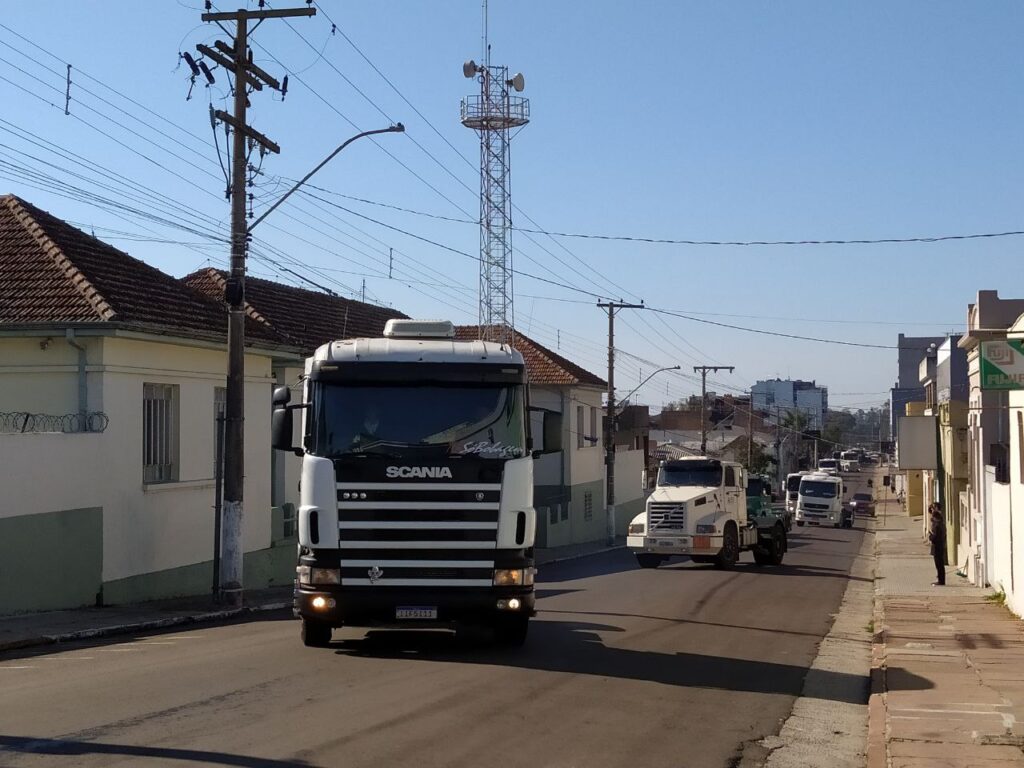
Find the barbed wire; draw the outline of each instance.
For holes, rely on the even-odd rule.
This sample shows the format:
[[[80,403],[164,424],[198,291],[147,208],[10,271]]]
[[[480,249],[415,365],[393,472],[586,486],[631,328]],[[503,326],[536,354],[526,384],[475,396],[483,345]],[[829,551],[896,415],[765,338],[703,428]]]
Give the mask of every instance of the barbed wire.
[[[58,415],[41,413],[19,412],[0,412],[0,434],[37,433],[103,433],[109,424],[109,418],[104,412],[93,411],[85,413],[77,413]]]

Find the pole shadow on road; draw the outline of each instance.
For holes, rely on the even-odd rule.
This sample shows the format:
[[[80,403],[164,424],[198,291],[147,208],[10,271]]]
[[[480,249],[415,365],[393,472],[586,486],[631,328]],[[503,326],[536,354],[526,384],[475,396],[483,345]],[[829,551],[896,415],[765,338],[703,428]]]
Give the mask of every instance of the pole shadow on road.
[[[869,681],[867,676],[812,669],[791,664],[681,652],[669,653],[628,649],[605,645],[597,632],[623,632],[623,628],[614,625],[578,622],[542,621],[533,623],[528,645],[521,649],[493,648],[483,645],[471,646],[449,633],[424,631],[371,631],[363,638],[334,644],[337,654],[343,655],[481,664],[554,672],[610,677],[684,687],[799,696],[806,686],[816,698],[863,705],[868,699]],[[930,681],[909,674],[903,683],[911,690],[932,688]]]
[[[872,582],[872,578],[860,577],[849,574],[847,570],[840,568],[830,568],[818,566],[802,565],[759,566],[751,562],[740,562],[732,570],[733,574],[755,573],[761,576],[800,576],[834,578],[839,578],[844,580]],[[687,561],[661,566],[659,570],[670,572],[688,572],[692,570],[716,571],[714,565],[694,564]]]
[[[219,752],[165,747],[156,747],[86,741],[13,736],[0,734],[0,752],[71,757],[94,756],[105,755],[193,762],[205,765],[234,766],[241,768],[310,768],[313,764],[303,761],[273,759]]]

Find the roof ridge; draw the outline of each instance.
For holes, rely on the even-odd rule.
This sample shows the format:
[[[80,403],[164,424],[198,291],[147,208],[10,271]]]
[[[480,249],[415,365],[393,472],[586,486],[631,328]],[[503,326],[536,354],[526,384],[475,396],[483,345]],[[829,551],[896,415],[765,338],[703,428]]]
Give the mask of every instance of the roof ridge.
[[[581,372],[587,374],[600,381],[600,377],[594,374],[568,358],[563,356],[547,347],[526,334],[514,329],[513,333],[524,338],[530,343],[551,363],[561,368],[569,374],[575,379],[577,384],[584,384],[583,378],[580,374]]]
[[[14,194],[3,196],[3,201],[29,235],[33,237],[46,254],[83,297],[102,320],[111,321],[118,314],[87,277],[48,235],[32,214],[26,209],[23,201]]]
[[[272,322],[261,313],[257,311],[247,299],[245,302],[245,311],[247,316],[254,320],[277,330]],[[222,271],[214,267],[208,267],[204,269],[223,291],[226,287],[226,279]],[[190,275],[186,275],[182,280],[184,282]],[[198,272],[205,271],[201,268]]]

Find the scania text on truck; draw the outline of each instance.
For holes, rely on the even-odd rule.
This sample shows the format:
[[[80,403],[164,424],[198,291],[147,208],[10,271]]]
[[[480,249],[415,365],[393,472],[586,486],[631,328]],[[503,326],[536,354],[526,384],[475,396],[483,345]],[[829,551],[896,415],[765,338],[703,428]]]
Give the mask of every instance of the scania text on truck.
[[[801,478],[798,493],[796,521],[798,526],[809,525],[832,525],[839,528],[843,523],[843,481],[839,476],[831,473],[819,472],[805,475]]]
[[[302,404],[291,405],[287,386],[274,390],[273,445],[302,455],[299,520],[299,556],[293,609],[302,620],[302,639],[307,646],[327,646],[335,626],[444,627],[483,625],[493,628],[498,641],[519,645],[525,641],[529,619],[535,612],[533,456],[529,427],[526,371],[522,355],[507,345],[481,341],[455,341],[452,323],[389,320],[383,337],[336,341],[323,345],[306,361]],[[555,414],[543,413],[545,452],[559,450],[560,431]],[[293,410],[302,410],[301,447],[293,447]]]
[[[684,555],[699,563],[711,563],[722,569],[733,568],[743,551],[751,551],[757,565],[780,565],[787,549],[787,537],[783,521],[773,514],[752,519],[748,518],[747,482],[746,473],[740,464],[703,457],[693,457],[662,462],[658,472],[656,486],[646,503],[646,511],[635,517],[628,528],[627,544],[642,568],[655,568],[675,555]]]

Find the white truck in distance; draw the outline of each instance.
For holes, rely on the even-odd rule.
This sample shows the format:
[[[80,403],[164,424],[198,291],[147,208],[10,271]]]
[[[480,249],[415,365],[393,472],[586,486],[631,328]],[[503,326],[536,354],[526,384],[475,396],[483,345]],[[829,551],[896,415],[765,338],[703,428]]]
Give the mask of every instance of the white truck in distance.
[[[839,460],[829,458],[825,459],[821,459],[818,461],[817,470],[821,472],[831,471],[839,473],[840,469],[840,465]]]
[[[809,473],[805,471],[787,474],[785,488],[785,509],[792,519],[796,519],[796,513],[800,480]]]
[[[627,544],[642,568],[655,568],[673,556],[687,556],[697,563],[711,563],[722,569],[733,568],[743,551],[751,551],[757,565],[780,565],[788,546],[784,523],[774,515],[759,516],[755,521],[747,518],[746,473],[740,464],[702,457],[694,457],[663,462],[659,469],[656,488],[647,500],[645,512],[635,517],[628,528]]]
[[[842,478],[831,472],[818,472],[804,475],[800,480],[797,505],[796,520],[798,526],[809,525],[831,525],[838,528],[844,523],[843,486]]]

